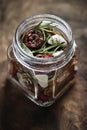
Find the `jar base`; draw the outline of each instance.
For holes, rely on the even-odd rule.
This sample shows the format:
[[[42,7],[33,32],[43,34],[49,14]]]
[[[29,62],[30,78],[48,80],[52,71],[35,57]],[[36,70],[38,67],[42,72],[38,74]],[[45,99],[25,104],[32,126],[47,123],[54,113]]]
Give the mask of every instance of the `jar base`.
[[[10,79],[13,85],[16,86],[17,85],[20,90],[21,88],[21,90],[27,98],[28,98],[37,105],[43,107],[48,107],[55,103],[58,99],[60,99],[61,96],[65,94],[64,93],[68,92],[66,91],[68,90],[73,87],[73,86],[75,82],[75,81],[73,78],[70,82],[69,80],[69,83],[65,85],[63,89],[58,93],[56,97],[53,98],[53,100],[43,102],[43,101],[37,99],[36,100],[34,96],[32,97],[28,92],[24,91],[24,90],[21,86],[20,88],[20,84],[13,78]],[[38,100],[38,101],[37,102],[37,100]]]

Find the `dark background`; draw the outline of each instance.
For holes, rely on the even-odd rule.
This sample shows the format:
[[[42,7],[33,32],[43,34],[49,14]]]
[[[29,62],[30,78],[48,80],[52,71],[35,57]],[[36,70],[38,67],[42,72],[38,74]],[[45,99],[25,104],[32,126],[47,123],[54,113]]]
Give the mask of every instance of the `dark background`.
[[[85,0],[0,0],[0,130],[87,130],[87,77],[87,1]],[[7,78],[8,77],[7,72],[7,48],[10,43],[11,43],[16,29],[20,22],[26,18],[27,17],[37,14],[41,14],[42,13],[48,13],[56,15],[62,18],[68,22],[72,28],[73,34],[74,37],[78,46],[79,52],[79,62],[78,64],[79,68],[78,72],[76,76],[76,85],[51,107],[49,108],[41,108],[35,105],[21,93],[17,87],[13,87],[13,86]]]

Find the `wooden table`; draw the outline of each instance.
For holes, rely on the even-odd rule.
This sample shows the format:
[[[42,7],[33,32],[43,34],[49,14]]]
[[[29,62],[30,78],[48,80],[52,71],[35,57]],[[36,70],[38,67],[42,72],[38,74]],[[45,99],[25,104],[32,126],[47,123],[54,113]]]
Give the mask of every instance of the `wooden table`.
[[[0,0],[0,73],[1,71],[0,80],[0,130],[87,130],[87,44],[86,46],[87,38],[87,1],[85,0],[84,1],[80,0],[47,0],[15,0],[7,0],[9,1],[4,0]],[[19,23],[24,19],[29,16],[36,14],[40,14],[42,13],[48,13],[57,15],[64,19],[69,23],[72,28],[74,37],[78,46],[79,50],[79,62],[78,64],[79,68],[78,72],[76,76],[76,84],[60,99],[53,105],[50,107],[46,108],[42,108],[37,106],[21,93],[19,89],[13,85],[11,83],[7,78],[8,77],[7,72],[7,58],[6,53],[8,45],[11,43],[16,29]]]

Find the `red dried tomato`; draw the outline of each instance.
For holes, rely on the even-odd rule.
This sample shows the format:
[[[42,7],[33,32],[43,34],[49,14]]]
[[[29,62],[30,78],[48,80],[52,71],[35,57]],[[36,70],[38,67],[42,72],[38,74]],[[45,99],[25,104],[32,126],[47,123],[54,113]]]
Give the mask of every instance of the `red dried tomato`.
[[[33,49],[38,49],[43,45],[44,41],[43,37],[40,31],[38,30],[39,31],[34,32],[36,31],[29,31],[31,32],[28,31],[25,35],[23,41],[28,48]]]
[[[52,54],[43,54],[42,57],[45,58],[53,57]]]

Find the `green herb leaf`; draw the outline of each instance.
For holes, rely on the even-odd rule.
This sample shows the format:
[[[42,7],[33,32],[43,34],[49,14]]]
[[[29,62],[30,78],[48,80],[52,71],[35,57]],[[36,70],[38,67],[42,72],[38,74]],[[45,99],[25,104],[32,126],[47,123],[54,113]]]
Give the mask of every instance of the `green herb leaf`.
[[[46,32],[49,32],[50,33],[54,31],[49,29],[43,28],[39,28]]]
[[[42,20],[39,24],[34,27],[35,30],[40,27],[40,26],[42,22]]]
[[[43,29],[41,30],[43,34],[43,38],[45,42],[46,38],[45,31]]]
[[[44,27],[48,26],[54,22],[48,21],[42,21],[40,25],[40,27]]]
[[[44,52],[49,50],[52,49],[58,45],[56,44],[45,48],[43,51]]]
[[[59,48],[62,47],[62,46],[64,42],[57,44],[58,45],[54,50],[54,54],[57,50],[58,51]]]
[[[32,51],[22,42],[21,41],[21,46],[24,51],[31,56],[33,56]]]

